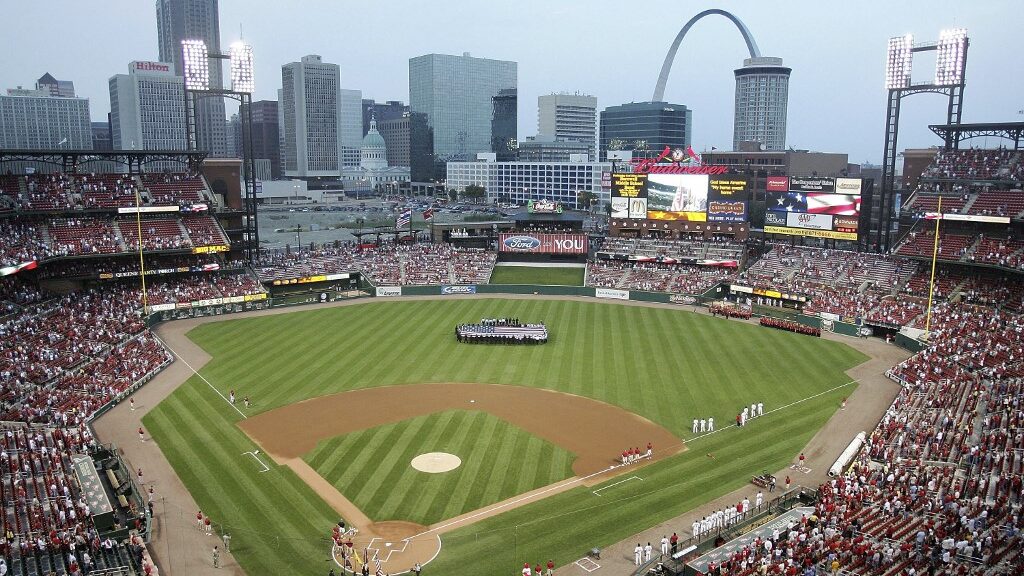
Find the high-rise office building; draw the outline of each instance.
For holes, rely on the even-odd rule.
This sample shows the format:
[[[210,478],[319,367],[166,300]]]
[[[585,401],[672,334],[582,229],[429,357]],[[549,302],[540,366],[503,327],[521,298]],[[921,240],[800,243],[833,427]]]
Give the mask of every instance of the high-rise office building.
[[[282,88],[280,106],[283,114],[284,148],[282,152],[284,175],[290,177],[338,177],[340,173],[340,156],[342,145],[340,86],[340,67],[336,64],[324,63],[319,55],[308,55],[301,58],[301,62],[293,62],[282,66]],[[362,117],[356,124],[357,131]]]
[[[341,147],[339,159],[342,168],[360,166],[361,158],[360,150],[363,142],[362,97],[361,90],[345,89],[339,89],[339,103]]]
[[[109,79],[109,86],[111,110],[111,134],[114,150],[182,150],[186,149],[184,86],[183,78],[175,73],[170,63],[134,61],[130,63],[128,74],[115,75]]]
[[[390,100],[384,103],[378,103],[371,99],[364,98],[362,102],[363,134],[365,136],[368,132],[371,119],[376,120],[379,129],[382,122],[399,119],[408,114],[409,110],[409,106],[399,101]]]
[[[89,115],[89,99],[72,96],[68,97],[52,95],[49,89],[28,90],[19,88],[7,90],[7,94],[0,97],[0,148],[17,149],[47,149],[51,148],[92,149],[92,134]]]
[[[175,74],[183,77],[182,40],[203,40],[210,52],[220,53],[219,13],[218,0],[156,0],[159,52],[160,61],[172,63]],[[204,97],[196,101],[196,141],[198,149],[207,151],[216,156],[226,156],[229,151],[224,100],[218,97]],[[210,61],[209,78],[211,87],[219,88],[223,85],[221,67],[215,63],[220,61]]]
[[[788,97],[788,86],[791,68],[785,67],[781,58],[767,57],[745,58],[743,67],[734,71],[736,81],[733,150],[740,150],[740,142],[759,142],[765,150],[784,150],[786,146],[786,132]]]
[[[571,141],[589,143],[589,153],[593,159],[596,148],[597,126],[596,97],[582,94],[561,93],[538,96],[538,121],[537,140],[548,141]]]
[[[410,136],[412,120],[411,115],[407,113],[402,117],[377,122],[377,127],[385,143],[388,165],[395,166],[409,167],[411,163],[410,158]]]
[[[412,180],[443,179],[448,160],[471,160],[480,152],[495,152],[494,126],[499,126],[499,140],[515,139],[513,120],[511,135],[505,127],[508,120],[508,103],[513,94],[501,90],[515,90],[517,86],[517,62],[477,58],[465,53],[461,56],[430,54],[409,59],[410,112],[424,114],[429,130],[411,130],[412,139],[430,134],[431,162],[426,162],[417,152],[412,154]],[[421,151],[427,148],[426,143],[412,142],[411,149]]]
[[[600,115],[600,151],[602,159],[606,159],[609,151],[623,150],[632,151],[634,158],[655,158],[668,146],[673,149],[684,149],[691,144],[692,124],[692,112],[685,105],[662,102],[640,102],[608,107]]]
[[[58,80],[48,73],[46,73],[36,81],[36,90],[46,91],[50,96],[65,97],[75,97],[74,85],[72,81]]]
[[[509,89],[501,89],[496,96],[492,97],[491,151],[495,153],[497,161],[511,161],[516,159],[518,107],[517,89],[511,88]]]
[[[92,149],[98,151],[109,151],[113,149],[109,119],[103,122],[91,122],[92,140]]]
[[[252,135],[253,157],[258,160],[265,159],[269,161],[269,173],[271,178],[278,179],[282,176],[280,159],[281,155],[279,135],[278,113],[279,109],[278,102],[273,100],[260,100],[252,103]],[[241,105],[239,115],[244,118],[247,112],[247,106]],[[240,149],[244,151],[250,144],[243,138]]]

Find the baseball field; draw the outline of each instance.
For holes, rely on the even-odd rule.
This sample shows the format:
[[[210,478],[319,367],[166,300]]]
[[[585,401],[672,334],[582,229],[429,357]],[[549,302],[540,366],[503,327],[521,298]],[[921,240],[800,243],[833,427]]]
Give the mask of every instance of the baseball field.
[[[357,539],[374,534],[440,546],[428,573],[508,574],[527,561],[573,562],[592,547],[607,545],[744,485],[754,473],[784,467],[828,419],[855,387],[844,372],[866,358],[844,344],[671,309],[561,300],[478,298],[369,303],[207,323],[188,333],[213,359],[142,420],[202,509],[233,534],[232,553],[248,574],[325,573],[332,553],[330,530],[340,517],[364,529]],[[459,344],[452,335],[455,324],[506,316],[548,324],[549,343],[533,346]],[[624,448],[653,442],[655,458],[645,465],[604,473]],[[456,455],[462,463],[452,471],[433,474],[409,466],[415,456],[439,452]],[[737,412],[752,402],[764,402],[766,415],[741,428],[731,425]],[[714,416],[720,431],[709,435],[691,434],[692,418]],[[400,553],[386,564],[392,574],[409,569]],[[233,406],[226,399],[232,389],[238,398]]]
[[[584,284],[585,269],[581,267],[546,267],[503,265],[494,267],[489,284],[521,284],[544,285],[580,286]]]

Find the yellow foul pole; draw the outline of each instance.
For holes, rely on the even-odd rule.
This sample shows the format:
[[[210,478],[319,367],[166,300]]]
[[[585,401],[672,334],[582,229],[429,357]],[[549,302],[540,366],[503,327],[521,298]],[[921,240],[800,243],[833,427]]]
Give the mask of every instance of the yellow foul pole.
[[[145,278],[145,272],[143,254],[143,241],[141,223],[141,199],[139,190],[136,186],[135,192],[136,202],[137,238],[140,268],[140,274],[142,293],[142,301],[144,313],[148,306],[148,299]]]
[[[938,216],[935,221],[935,229],[932,260],[931,265],[931,274],[929,286],[929,293],[926,317],[926,325],[925,330],[926,334],[930,332],[930,324],[934,290],[935,275],[937,255],[939,243],[939,228],[942,216],[941,207],[941,195],[938,200],[938,209],[937,207]]]

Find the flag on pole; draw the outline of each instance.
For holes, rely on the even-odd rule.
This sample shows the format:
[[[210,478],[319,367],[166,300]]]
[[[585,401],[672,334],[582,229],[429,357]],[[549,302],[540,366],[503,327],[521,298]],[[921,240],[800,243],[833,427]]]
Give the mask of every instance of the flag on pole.
[[[424,220],[427,221],[431,221],[433,217],[434,212],[433,208],[427,208],[422,214]]]
[[[411,222],[411,210],[406,210],[402,212],[397,216],[395,227],[398,228],[403,228],[409,226]]]
[[[375,574],[378,576],[384,576],[384,572],[382,566],[379,556],[376,551],[374,555],[375,567]]]

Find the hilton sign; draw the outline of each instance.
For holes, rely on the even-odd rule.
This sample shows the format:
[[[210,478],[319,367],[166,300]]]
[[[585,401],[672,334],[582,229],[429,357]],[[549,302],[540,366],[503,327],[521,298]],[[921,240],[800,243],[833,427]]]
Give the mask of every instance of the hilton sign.
[[[660,165],[657,163],[671,156],[671,150],[667,145],[657,158],[651,159],[639,159],[631,161],[633,168],[633,173],[664,174],[699,174],[718,175],[727,173],[727,167],[714,165],[686,166],[678,164],[672,164]]]

